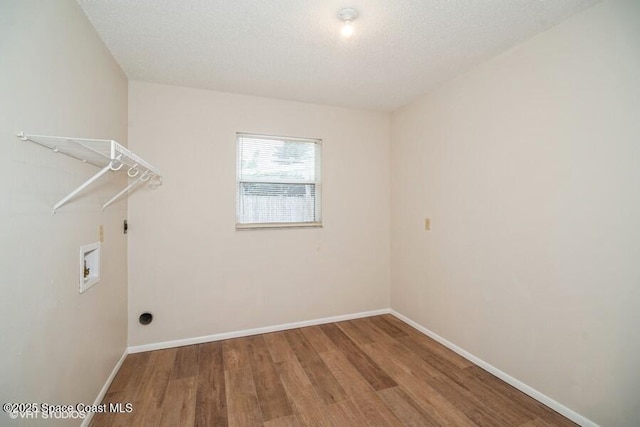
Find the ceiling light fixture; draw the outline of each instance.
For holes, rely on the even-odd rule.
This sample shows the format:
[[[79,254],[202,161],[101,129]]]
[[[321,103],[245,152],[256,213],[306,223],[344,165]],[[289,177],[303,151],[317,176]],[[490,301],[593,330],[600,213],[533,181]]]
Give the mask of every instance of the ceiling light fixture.
[[[338,12],[338,17],[344,24],[341,30],[341,35],[347,38],[351,37],[354,32],[353,24],[352,24],[354,20],[358,17],[358,11],[352,8],[343,8]]]

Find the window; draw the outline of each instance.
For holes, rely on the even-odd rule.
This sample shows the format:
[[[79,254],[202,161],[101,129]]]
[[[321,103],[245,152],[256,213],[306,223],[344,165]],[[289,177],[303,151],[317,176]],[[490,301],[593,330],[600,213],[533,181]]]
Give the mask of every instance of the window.
[[[236,228],[315,227],[321,226],[321,183],[320,179],[321,153],[321,140],[313,139],[293,138],[237,133],[237,187]]]

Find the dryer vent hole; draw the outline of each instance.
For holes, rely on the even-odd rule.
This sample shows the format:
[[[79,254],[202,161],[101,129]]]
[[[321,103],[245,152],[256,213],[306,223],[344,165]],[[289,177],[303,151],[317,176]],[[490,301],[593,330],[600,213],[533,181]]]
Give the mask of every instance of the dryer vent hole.
[[[153,319],[153,315],[151,313],[145,312],[146,313],[142,313],[139,318],[139,323],[143,325],[147,325],[151,323]]]

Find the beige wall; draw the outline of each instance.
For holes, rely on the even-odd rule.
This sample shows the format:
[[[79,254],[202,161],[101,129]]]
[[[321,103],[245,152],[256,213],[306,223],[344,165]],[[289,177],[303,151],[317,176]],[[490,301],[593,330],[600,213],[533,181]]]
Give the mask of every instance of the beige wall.
[[[640,42],[630,30],[633,13],[619,14],[611,3],[602,3],[454,80],[392,115],[322,106],[137,82],[129,83],[129,146],[163,170],[166,183],[156,190],[143,189],[127,202],[123,200],[100,213],[99,205],[125,180],[112,176],[51,217],[50,207],[96,169],[14,138],[17,131],[127,140],[127,81],[74,1],[4,1],[0,18],[0,133],[4,151],[0,159],[0,330],[0,401],[92,402],[126,346],[127,292],[127,238],[121,234],[121,220],[129,216],[129,345],[139,345],[391,307],[498,368],[603,426],[636,425],[640,377],[638,329],[640,294],[640,143]],[[236,131],[323,138],[323,229],[234,231]],[[97,240],[99,224],[105,227],[102,282],[80,296],[77,292],[77,254],[79,246]],[[145,328],[137,323],[139,313],[152,310],[155,321]],[[432,218],[433,232],[423,231],[424,217]],[[388,296],[391,259],[391,302]]]
[[[144,191],[129,200],[129,261],[130,345],[154,343],[384,308],[389,307],[389,116],[385,114],[137,82],[129,82],[129,137],[131,149],[147,153],[164,174],[164,185],[156,191]],[[323,229],[304,229],[235,231],[236,131],[323,139]],[[137,318],[145,309],[154,313],[152,325],[140,326]]]
[[[100,213],[100,204],[124,182],[112,176],[52,216],[51,209],[56,201],[97,171],[94,167],[16,138],[15,132],[117,139],[126,144],[127,96],[126,78],[102,43],[75,1],[3,1],[0,14],[0,191],[0,402],[92,403],[126,347],[127,297],[127,246],[119,227],[126,213],[126,202],[121,202]],[[99,223],[105,228],[101,282],[83,294],[78,293],[79,246],[98,240]],[[7,415],[0,412],[0,425],[8,425]],[[78,420],[71,420],[68,425],[78,425]]]
[[[480,358],[603,426],[627,426],[639,424],[640,366],[640,160],[640,44],[636,34],[611,2],[597,5],[454,80],[393,114],[391,125],[392,169],[392,307]],[[433,232],[424,232],[424,217],[432,217]]]

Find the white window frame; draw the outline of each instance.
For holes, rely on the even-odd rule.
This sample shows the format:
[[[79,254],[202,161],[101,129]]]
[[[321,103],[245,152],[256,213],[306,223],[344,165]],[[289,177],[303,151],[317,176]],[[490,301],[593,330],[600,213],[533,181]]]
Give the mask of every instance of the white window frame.
[[[302,138],[250,133],[236,132],[236,230],[274,229],[293,228],[322,228],[322,183],[321,179],[322,175],[321,171],[322,163],[322,139],[314,138]],[[291,182],[295,184],[305,183],[308,184],[313,184],[315,188],[315,221],[301,222],[240,223],[238,212],[240,200],[240,188],[242,182],[255,182],[264,183],[283,184],[283,181],[255,180],[240,180],[241,164],[241,137],[249,138],[275,140],[290,142],[314,143],[316,147],[314,155],[315,167],[315,181]]]

